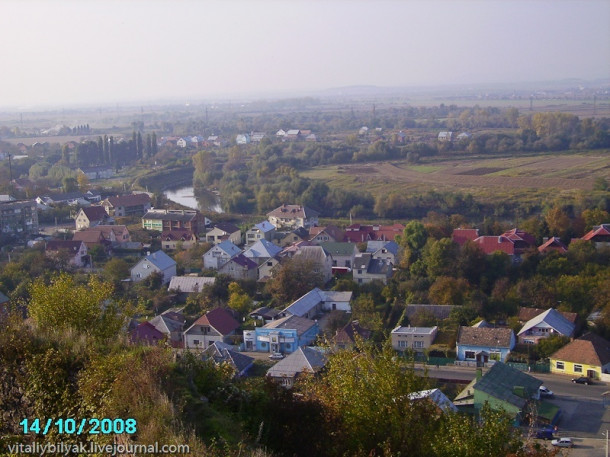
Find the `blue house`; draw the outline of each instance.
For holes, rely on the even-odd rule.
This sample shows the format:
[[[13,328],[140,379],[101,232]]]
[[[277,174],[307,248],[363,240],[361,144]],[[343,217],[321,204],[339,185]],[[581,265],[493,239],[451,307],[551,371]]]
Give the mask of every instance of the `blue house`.
[[[505,362],[507,357],[516,344],[516,339],[512,330],[508,328],[496,328],[466,327],[462,326],[459,330],[457,340],[457,349],[456,360],[461,361],[470,361],[479,364],[486,364],[491,360]]]
[[[300,347],[312,344],[315,340],[319,332],[319,328],[318,323],[306,318],[291,315],[271,322],[262,327],[255,328],[253,347],[254,351],[274,353],[272,352],[290,353],[294,352]]]

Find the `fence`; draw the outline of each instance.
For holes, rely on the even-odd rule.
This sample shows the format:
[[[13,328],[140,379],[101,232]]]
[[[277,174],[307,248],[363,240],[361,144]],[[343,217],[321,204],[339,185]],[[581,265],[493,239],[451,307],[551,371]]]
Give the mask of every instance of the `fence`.
[[[527,372],[532,371],[530,372],[545,373],[550,373],[550,362],[539,362],[532,364],[521,363],[513,362],[507,362],[506,364],[512,367],[521,371]]]

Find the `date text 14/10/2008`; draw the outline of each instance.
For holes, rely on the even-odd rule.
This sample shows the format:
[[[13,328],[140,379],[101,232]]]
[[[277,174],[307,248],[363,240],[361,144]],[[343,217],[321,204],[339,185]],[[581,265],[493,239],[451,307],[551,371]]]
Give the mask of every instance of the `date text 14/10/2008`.
[[[87,434],[91,435],[104,434],[135,434],[137,431],[137,423],[136,419],[130,418],[126,419],[118,418],[113,419],[109,418],[97,419],[99,418],[84,418],[80,419],[70,418],[51,418],[43,419],[35,418],[30,421],[25,417],[19,424],[22,428],[23,434],[39,434],[46,435],[54,432],[60,435],[66,434],[70,435],[74,434],[79,435]]]

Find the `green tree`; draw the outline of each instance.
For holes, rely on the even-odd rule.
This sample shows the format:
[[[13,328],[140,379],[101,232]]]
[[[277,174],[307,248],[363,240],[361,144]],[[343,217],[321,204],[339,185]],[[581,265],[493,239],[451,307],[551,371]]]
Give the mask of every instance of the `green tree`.
[[[570,338],[568,337],[557,334],[548,337],[540,339],[537,344],[537,351],[540,358],[547,358],[549,357],[558,350],[570,342]]]
[[[231,282],[228,287],[229,295],[228,306],[242,315],[247,313],[251,309],[253,301],[249,295],[243,290],[239,284],[235,282]]]
[[[50,284],[46,284],[42,279],[35,280],[30,287],[30,300],[28,304],[28,311],[33,320],[41,327],[53,329],[64,329],[68,328],[83,333],[106,337],[117,335],[124,322],[125,316],[118,310],[118,305],[113,299],[113,286],[109,283],[102,282],[92,275],[86,284],[77,284],[72,276],[63,273],[53,278]]]
[[[403,248],[402,265],[407,268],[421,257],[421,252],[425,245],[428,238],[428,234],[424,225],[420,221],[411,220],[405,227],[402,234],[398,238],[399,245]]]
[[[301,256],[296,256],[281,265],[270,281],[268,281],[265,287],[266,291],[272,295],[275,302],[281,304],[288,304],[305,294],[316,287],[323,287],[324,283],[324,278],[322,272],[319,267],[313,260],[301,258]]]
[[[439,276],[455,276],[457,257],[458,259],[459,246],[447,237],[437,241],[429,239],[423,251],[422,260],[426,267],[427,274],[432,278]]]
[[[72,177],[64,177],[62,181],[62,185],[64,192],[68,193],[77,191],[78,189],[78,181],[76,178]]]
[[[359,341],[357,355],[350,351],[340,351],[331,355],[320,377],[311,379],[303,388],[304,392],[323,406],[326,425],[334,430],[335,440],[326,455],[334,456],[399,455],[430,455],[428,451],[435,419],[434,407],[428,402],[412,402],[407,393],[419,391],[427,386],[427,380],[415,374],[413,367],[405,359],[397,357],[395,352],[388,344],[377,350]]]
[[[130,267],[128,263],[124,260],[116,257],[112,257],[104,266],[103,271],[103,276],[106,280],[118,283],[122,280],[130,277]]]
[[[512,425],[513,419],[503,411],[493,411],[486,402],[481,411],[479,420],[469,415],[453,413],[446,414],[437,432],[437,437],[431,445],[433,451],[430,455],[441,457],[480,457],[516,455],[522,446],[519,434]]]
[[[380,331],[383,326],[383,321],[381,315],[376,311],[375,302],[371,294],[361,294],[352,302],[352,311],[354,319],[358,320],[363,327],[375,331]]]

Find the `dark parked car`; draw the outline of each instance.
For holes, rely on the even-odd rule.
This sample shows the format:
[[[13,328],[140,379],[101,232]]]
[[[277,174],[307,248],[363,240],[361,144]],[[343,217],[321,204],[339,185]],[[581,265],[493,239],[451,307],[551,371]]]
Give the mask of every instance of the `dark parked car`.
[[[557,426],[549,425],[543,425],[536,431],[535,436],[537,438],[547,440],[555,438],[555,434],[558,430]]]
[[[536,432],[536,438],[547,440],[551,439],[550,440],[554,439],[553,430],[551,429],[541,429]]]
[[[591,379],[587,377],[581,377],[572,379],[572,380],[573,383],[589,385],[593,383]]]

